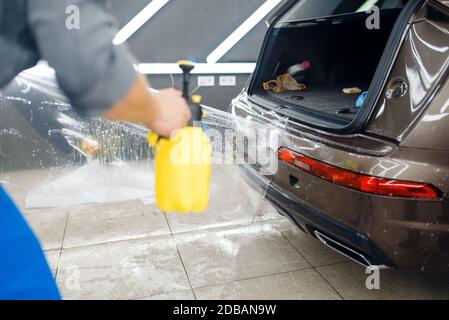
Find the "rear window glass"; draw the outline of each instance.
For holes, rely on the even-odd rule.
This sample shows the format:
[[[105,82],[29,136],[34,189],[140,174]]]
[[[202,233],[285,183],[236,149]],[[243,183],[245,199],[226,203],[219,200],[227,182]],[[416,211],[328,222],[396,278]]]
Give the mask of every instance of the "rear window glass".
[[[280,23],[324,17],[359,12],[365,12],[376,6],[382,10],[403,8],[408,1],[406,0],[301,0],[279,20]]]

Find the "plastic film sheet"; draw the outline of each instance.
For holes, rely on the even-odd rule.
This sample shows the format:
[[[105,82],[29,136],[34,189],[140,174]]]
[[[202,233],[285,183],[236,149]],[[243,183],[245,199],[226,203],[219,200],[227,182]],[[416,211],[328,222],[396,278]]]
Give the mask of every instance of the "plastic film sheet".
[[[23,209],[46,208],[60,208],[110,203],[128,200],[141,200],[148,204],[155,202],[154,185],[154,153],[147,143],[148,130],[140,125],[114,122],[96,118],[84,119],[76,113],[55,85],[54,75],[46,69],[25,71],[0,93],[0,183]],[[215,217],[217,224],[222,225],[228,221],[238,221],[245,225],[255,219],[270,182],[270,175],[277,165],[276,153],[279,140],[284,131],[286,119],[277,116],[273,113],[264,116],[269,122],[256,121],[204,106],[205,116],[200,124],[211,140],[213,147],[213,157],[210,202],[208,210],[204,214]],[[258,178],[248,180],[248,175]]]

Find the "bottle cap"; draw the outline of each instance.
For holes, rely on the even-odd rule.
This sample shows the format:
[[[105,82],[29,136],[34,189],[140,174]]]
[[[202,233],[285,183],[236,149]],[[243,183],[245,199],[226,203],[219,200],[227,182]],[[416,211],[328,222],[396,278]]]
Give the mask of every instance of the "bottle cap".
[[[191,98],[192,102],[196,104],[200,104],[202,100],[202,97],[199,95],[193,95]]]

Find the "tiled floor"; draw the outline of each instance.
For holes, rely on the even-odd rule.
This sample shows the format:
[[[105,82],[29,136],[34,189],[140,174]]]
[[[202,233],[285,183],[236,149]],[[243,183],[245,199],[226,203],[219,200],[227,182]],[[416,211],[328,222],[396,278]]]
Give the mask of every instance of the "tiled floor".
[[[249,213],[253,207],[243,198],[237,203],[228,200],[236,191],[228,187],[232,182],[227,181],[227,193],[222,192],[223,198],[213,202],[213,209],[202,215],[184,215],[160,212],[155,205],[145,205],[140,201],[130,201],[113,204],[50,210],[24,210],[25,216],[41,241],[61,291],[66,299],[371,299],[425,299],[430,298],[449,299],[449,276],[414,273],[392,270],[381,270],[380,290],[368,290],[365,286],[366,276],[365,269],[322,246],[319,242],[297,230],[290,222],[277,214],[271,206],[265,203],[257,210],[257,217]],[[23,208],[24,194],[19,193],[17,198]]]

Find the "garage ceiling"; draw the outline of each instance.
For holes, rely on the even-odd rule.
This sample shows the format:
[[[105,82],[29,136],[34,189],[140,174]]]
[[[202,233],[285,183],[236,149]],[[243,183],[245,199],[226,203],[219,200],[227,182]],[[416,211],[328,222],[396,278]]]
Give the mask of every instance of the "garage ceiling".
[[[128,42],[139,61],[148,63],[161,62],[176,62],[182,56],[198,62],[206,62],[206,57],[255,11],[264,4],[266,0],[229,0],[225,1],[217,0],[171,0],[131,37]],[[218,62],[252,62],[256,60],[263,37],[266,30],[265,18],[253,29],[235,46]],[[121,29],[139,12],[149,4],[149,0],[108,0],[109,10],[117,17]]]

